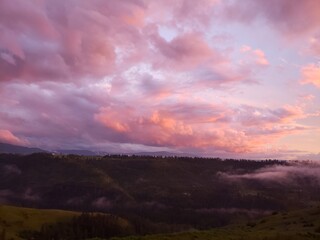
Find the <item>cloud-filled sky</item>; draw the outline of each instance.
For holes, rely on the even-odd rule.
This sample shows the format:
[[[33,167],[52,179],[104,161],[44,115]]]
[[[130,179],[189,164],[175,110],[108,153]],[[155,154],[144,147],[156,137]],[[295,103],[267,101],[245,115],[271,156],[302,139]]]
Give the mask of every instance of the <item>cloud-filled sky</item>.
[[[102,0],[0,0],[0,142],[54,149],[88,149],[115,152],[146,151],[171,151],[197,154],[207,156],[243,158],[320,159],[320,0],[177,0],[173,1],[125,0],[116,1]]]

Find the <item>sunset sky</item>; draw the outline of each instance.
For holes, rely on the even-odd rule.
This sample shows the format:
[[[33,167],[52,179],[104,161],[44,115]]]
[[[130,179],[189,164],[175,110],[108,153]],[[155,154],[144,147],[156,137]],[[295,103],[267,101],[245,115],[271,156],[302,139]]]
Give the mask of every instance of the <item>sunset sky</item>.
[[[242,158],[320,159],[320,0],[132,0],[0,0],[0,142],[50,149],[87,149],[106,152],[163,151],[190,153],[203,156]]]

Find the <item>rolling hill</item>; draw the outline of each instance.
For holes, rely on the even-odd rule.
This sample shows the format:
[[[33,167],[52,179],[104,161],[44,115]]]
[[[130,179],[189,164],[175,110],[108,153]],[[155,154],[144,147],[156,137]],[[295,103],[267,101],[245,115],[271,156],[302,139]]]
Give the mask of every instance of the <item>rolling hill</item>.
[[[25,233],[31,234],[37,232],[41,230],[46,226],[52,229],[56,224],[59,228],[62,226],[67,226],[73,220],[82,216],[82,212],[67,211],[52,209],[41,209],[27,208],[17,207],[5,205],[0,205],[0,230],[1,238],[13,240],[17,240],[26,239],[23,235]],[[103,216],[103,218],[99,217],[105,222],[103,223],[107,229],[109,225],[112,229],[119,228],[131,231],[132,226],[127,220],[111,215],[107,214],[93,213],[94,215],[99,216]]]
[[[21,154],[29,154],[43,152],[47,152],[47,151],[37,148],[32,148],[21,146],[4,143],[0,143],[0,153],[4,153]]]
[[[261,161],[208,159],[203,158],[134,156],[108,155],[103,157],[98,156],[57,155],[46,153],[37,153],[29,155],[0,154],[0,202],[5,204],[44,209],[61,209],[74,211],[99,212],[110,213],[128,220],[135,227],[135,233],[139,235],[185,231],[191,229],[202,230],[234,224],[253,221],[261,217],[269,215],[275,211],[290,211],[318,205],[320,197],[319,184],[320,169],[319,165],[271,160]]]
[[[201,231],[191,230],[183,232],[168,234],[162,234],[142,236],[114,237],[113,240],[192,240],[196,239],[201,240],[223,240],[227,239],[234,240],[279,240],[287,240],[285,239],[296,240],[320,239],[320,207],[315,207],[306,209],[286,212],[274,212],[269,216],[244,223],[235,225],[229,225],[224,227]],[[5,239],[11,239],[18,240],[25,239],[18,236],[25,231],[38,231],[44,226],[48,224],[52,226],[58,222],[60,227],[71,221],[71,219],[82,214],[79,212],[56,210],[50,210],[25,208],[2,205],[0,207],[0,234],[3,236],[5,228]],[[129,226],[131,223],[124,219],[109,215],[104,215],[109,217],[115,225],[120,227]],[[98,237],[93,239],[99,240]]]
[[[170,234],[151,235],[120,238],[112,238],[112,240],[195,240],[193,239],[202,240],[281,240],[299,240],[320,239],[320,207],[313,208],[294,211],[277,213],[275,212],[270,216],[254,221],[249,222],[241,225],[232,225],[221,228],[217,228],[205,231],[192,231]]]
[[[23,230],[40,230],[42,224],[47,223],[54,223],[58,221],[64,221],[69,220],[73,217],[81,213],[69,211],[55,210],[44,210],[28,208],[24,208],[4,205],[0,205],[0,228],[2,232],[5,228],[6,235],[6,239],[22,239],[16,235]]]

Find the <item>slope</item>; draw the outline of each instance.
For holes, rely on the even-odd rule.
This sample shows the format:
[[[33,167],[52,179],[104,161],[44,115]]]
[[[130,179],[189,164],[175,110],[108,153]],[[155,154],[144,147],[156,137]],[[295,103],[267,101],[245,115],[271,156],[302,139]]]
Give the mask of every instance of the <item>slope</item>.
[[[4,153],[21,154],[29,154],[41,152],[45,152],[47,151],[37,148],[32,148],[21,146],[4,143],[0,143],[0,153]]]
[[[39,230],[42,224],[47,223],[54,223],[60,221],[70,220],[71,218],[80,214],[81,213],[69,211],[55,210],[44,210],[28,208],[23,208],[4,205],[0,205],[0,231],[3,232],[5,228],[6,239],[21,239],[17,235],[20,231],[25,230]]]
[[[320,239],[320,207],[313,208],[295,211],[279,213],[274,213],[270,216],[266,217],[254,222],[248,222],[247,224],[231,226],[204,231],[193,231],[170,234],[166,234],[143,236],[137,236],[122,238],[112,238],[112,240],[188,240],[234,240],[287,240],[297,240]]]

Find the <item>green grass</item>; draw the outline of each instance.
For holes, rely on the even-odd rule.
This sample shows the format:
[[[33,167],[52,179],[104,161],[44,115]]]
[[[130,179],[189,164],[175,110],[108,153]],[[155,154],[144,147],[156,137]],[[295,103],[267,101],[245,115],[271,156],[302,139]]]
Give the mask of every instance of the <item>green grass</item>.
[[[81,212],[66,211],[62,210],[58,210],[38,209],[17,207],[5,205],[0,205],[0,240],[2,239],[3,230],[5,229],[5,240],[21,240],[18,234],[22,231],[29,230],[40,230],[43,224],[53,224],[59,222],[69,221],[75,216],[81,215]],[[129,221],[120,217],[116,217],[108,214],[100,213],[93,213],[96,214],[103,214],[109,216],[115,225],[123,227],[121,228],[125,229],[133,228]]]
[[[113,238],[113,240],[201,240],[281,240],[297,240],[320,239],[320,207],[288,212],[276,213],[270,216],[241,225],[236,225],[213,229],[205,231],[196,231],[196,230],[185,232],[170,234],[163,234],[143,236],[133,236],[122,238]],[[12,239],[16,240],[20,239],[17,235],[18,232],[24,230],[39,230],[43,223],[53,223],[59,221],[63,221],[70,220],[72,217],[81,214],[76,212],[57,210],[48,210],[24,208],[2,205],[0,205],[0,235],[3,229],[6,229],[6,239]],[[121,224],[127,224],[125,219]]]
[[[5,228],[6,232],[6,239],[12,239],[16,240],[21,239],[17,235],[17,233],[23,230],[40,230],[42,224],[47,223],[53,223],[58,221],[62,221],[69,220],[74,216],[81,214],[77,212],[57,210],[45,210],[39,209],[23,208],[4,205],[0,205],[0,234]]]

